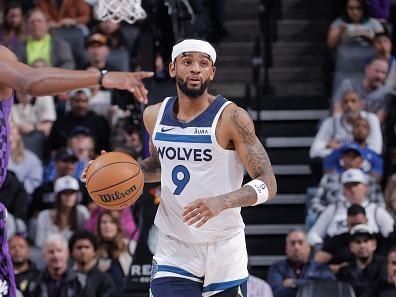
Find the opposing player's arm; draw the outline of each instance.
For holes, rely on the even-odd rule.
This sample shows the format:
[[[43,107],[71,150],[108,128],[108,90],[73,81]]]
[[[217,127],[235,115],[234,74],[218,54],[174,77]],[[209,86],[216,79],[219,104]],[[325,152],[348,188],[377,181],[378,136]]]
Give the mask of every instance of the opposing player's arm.
[[[46,95],[51,95],[66,91],[96,85],[99,83],[100,71],[86,71],[70,70],[50,67],[40,68],[33,68],[22,63],[18,62],[14,54],[4,47],[0,46],[0,89],[1,95],[6,95],[11,92],[10,88],[14,89],[23,93],[28,93],[35,96]],[[113,88],[127,90],[133,93],[140,102],[147,102],[147,91],[142,83],[142,79],[150,77],[154,74],[150,72],[108,72],[103,78],[103,86],[107,88]]]
[[[152,106],[147,107],[144,112],[143,117],[144,124],[147,130],[150,135],[149,146],[150,156],[142,161],[139,162],[140,165],[144,174],[144,179],[146,183],[160,182],[161,178],[161,166],[159,158],[156,150],[151,139],[154,129],[159,110],[161,104],[157,104]]]
[[[268,199],[275,197],[277,190],[276,180],[272,168],[271,163],[266,151],[256,135],[253,122],[248,113],[243,109],[236,106],[229,106],[231,107],[224,111],[227,126],[231,134],[231,140],[243,163],[247,171],[252,179],[264,182],[268,190]],[[257,201],[258,198],[257,193],[251,186],[245,185],[241,189],[224,195],[227,208],[247,206],[254,205]]]

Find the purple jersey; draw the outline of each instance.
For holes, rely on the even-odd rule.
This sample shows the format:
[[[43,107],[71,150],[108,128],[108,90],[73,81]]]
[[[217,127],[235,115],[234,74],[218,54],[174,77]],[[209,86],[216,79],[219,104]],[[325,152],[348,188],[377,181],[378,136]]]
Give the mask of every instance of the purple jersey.
[[[9,122],[10,112],[13,100],[13,95],[7,99],[0,102],[0,187],[1,187],[6,177],[8,162],[10,154],[9,151]]]

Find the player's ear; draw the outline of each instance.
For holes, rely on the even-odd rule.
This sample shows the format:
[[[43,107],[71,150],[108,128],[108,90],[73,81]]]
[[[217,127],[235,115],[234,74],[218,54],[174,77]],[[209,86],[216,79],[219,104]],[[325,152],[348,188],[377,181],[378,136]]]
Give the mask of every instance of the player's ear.
[[[170,62],[169,65],[169,74],[171,78],[174,78],[176,75],[175,67],[176,59],[174,62]]]

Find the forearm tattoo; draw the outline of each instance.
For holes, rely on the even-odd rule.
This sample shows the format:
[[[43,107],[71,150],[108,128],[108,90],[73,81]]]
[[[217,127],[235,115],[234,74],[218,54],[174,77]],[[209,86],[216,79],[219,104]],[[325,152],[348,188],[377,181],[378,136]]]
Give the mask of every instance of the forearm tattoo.
[[[150,152],[150,156],[144,160],[140,162],[139,163],[141,167],[144,174],[144,179],[146,183],[155,182],[159,182],[161,178],[161,166],[156,149],[155,148],[151,141],[150,142],[150,146],[149,148]]]
[[[260,179],[264,181],[268,188],[270,197],[274,197],[277,190],[276,182],[268,155],[257,137],[255,133],[254,125],[252,121],[245,110],[238,108],[231,112],[231,121],[233,125],[242,139],[242,143],[246,151],[245,156],[245,166],[250,175],[254,179]]]

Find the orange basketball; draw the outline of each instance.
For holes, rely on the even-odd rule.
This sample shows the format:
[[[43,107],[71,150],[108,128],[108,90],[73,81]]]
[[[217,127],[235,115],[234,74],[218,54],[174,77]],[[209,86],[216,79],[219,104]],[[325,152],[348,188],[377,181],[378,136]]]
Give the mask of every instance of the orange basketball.
[[[96,204],[104,208],[114,210],[119,210],[133,205],[142,193],[144,184],[144,177],[140,166],[135,159],[125,153],[115,152],[109,152],[98,157],[91,163],[87,171],[86,178],[86,186],[91,197]]]

